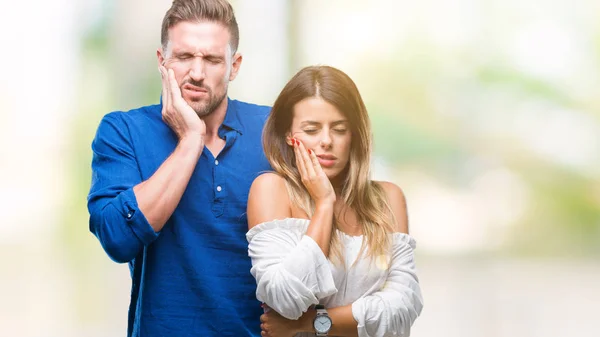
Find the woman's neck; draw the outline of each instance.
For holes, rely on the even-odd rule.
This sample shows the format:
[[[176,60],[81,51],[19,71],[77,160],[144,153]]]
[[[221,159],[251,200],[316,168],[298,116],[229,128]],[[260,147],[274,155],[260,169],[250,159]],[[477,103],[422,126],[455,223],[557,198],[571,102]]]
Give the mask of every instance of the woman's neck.
[[[330,179],[330,182],[335,192],[336,196],[336,197],[340,197],[342,193],[345,182],[346,181],[347,169],[345,169],[345,170],[341,172],[336,176]]]

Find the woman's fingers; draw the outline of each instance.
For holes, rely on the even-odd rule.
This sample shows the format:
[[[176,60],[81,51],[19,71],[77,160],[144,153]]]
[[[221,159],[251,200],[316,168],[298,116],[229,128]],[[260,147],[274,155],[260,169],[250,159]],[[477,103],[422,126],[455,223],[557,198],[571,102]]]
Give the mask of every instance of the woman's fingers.
[[[315,152],[313,151],[309,151],[309,157],[313,168],[317,176],[318,175],[324,174],[324,172],[322,169],[321,165]]]
[[[315,179],[316,173],[309,153],[312,152],[309,148],[308,150],[304,147],[303,143],[298,141],[298,146],[303,163],[307,174],[307,178],[311,179]]]
[[[306,169],[306,167],[300,148],[300,142],[294,138],[292,140],[294,143],[294,149],[296,161],[296,164],[300,174],[302,180],[308,179],[308,173]]]
[[[315,202],[330,201],[335,201],[335,194],[328,178],[322,169],[315,153],[309,149],[307,150],[302,143],[294,138],[292,138],[292,142],[294,145],[296,163],[303,183],[312,198]]]

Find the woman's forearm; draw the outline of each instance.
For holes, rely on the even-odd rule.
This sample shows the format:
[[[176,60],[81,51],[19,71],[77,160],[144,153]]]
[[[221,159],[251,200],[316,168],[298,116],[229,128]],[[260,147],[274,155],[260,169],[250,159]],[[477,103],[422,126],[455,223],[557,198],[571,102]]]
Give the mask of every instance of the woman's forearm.
[[[352,304],[349,305],[327,309],[327,312],[332,321],[332,327],[328,334],[329,336],[352,337],[358,337],[357,323],[352,314]],[[316,309],[311,308],[300,318],[299,322],[301,325],[300,332],[307,332],[314,333],[313,321],[316,316]]]
[[[329,253],[329,245],[331,237],[331,233],[333,224],[333,217],[334,207],[333,203],[324,203],[316,205],[315,211],[310,220],[310,223],[307,230],[306,235],[311,237],[316,242],[323,252],[326,257]]]

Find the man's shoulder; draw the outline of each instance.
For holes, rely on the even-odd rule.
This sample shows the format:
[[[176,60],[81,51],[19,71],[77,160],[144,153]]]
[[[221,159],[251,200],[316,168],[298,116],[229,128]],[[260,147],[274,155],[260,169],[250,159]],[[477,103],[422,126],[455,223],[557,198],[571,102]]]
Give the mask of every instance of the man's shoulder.
[[[155,116],[161,117],[161,105],[157,104],[155,105],[149,105],[136,108],[128,110],[119,110],[110,112],[105,116],[112,116],[108,118],[119,118],[127,120],[134,120],[144,118],[153,117],[157,117]]]
[[[237,100],[232,99],[231,101],[236,107],[238,111],[243,116],[257,116],[266,118],[271,110],[270,106],[256,104]]]
[[[161,105],[149,105],[127,110],[117,110],[109,112],[102,117],[101,124],[103,123],[133,125],[137,125],[158,122],[162,121],[161,109]]]
[[[124,135],[125,133],[134,138],[162,127],[161,124],[163,125],[160,105],[149,105],[124,111],[118,110],[107,113],[101,118],[97,131],[97,137],[111,137],[115,135]]]

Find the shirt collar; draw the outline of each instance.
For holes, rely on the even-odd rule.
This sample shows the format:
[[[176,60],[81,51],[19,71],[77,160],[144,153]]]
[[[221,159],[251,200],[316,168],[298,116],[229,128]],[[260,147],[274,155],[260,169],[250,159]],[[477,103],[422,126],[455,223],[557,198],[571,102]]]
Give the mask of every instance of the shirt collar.
[[[227,109],[225,117],[223,122],[223,126],[234,130],[240,134],[243,134],[243,129],[239,119],[238,105],[236,100],[231,100],[228,96],[227,98]]]

